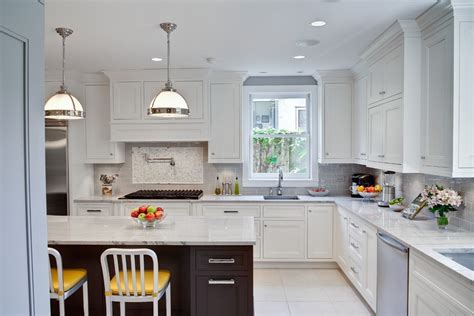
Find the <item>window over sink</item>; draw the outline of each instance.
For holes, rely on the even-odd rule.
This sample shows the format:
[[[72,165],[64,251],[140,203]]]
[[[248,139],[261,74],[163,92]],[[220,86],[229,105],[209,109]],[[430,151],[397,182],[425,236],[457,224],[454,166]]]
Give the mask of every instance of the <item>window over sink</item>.
[[[243,186],[275,186],[278,178],[278,174],[280,167],[284,174],[284,185],[289,187],[314,185],[317,181],[316,148],[316,86],[246,86],[245,90],[244,109],[244,169]]]

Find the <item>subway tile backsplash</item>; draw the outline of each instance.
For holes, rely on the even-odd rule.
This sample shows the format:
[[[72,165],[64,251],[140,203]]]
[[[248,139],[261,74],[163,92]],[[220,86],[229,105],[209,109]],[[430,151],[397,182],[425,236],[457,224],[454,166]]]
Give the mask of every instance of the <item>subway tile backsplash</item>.
[[[126,144],[126,162],[122,164],[96,164],[94,170],[96,181],[95,193],[100,195],[100,185],[99,178],[100,174],[118,174],[119,177],[114,187],[114,195],[121,195],[141,189],[201,189],[207,194],[213,194],[216,183],[216,177],[219,176],[221,180],[225,177],[238,177],[241,184],[242,170],[242,164],[207,164],[207,143],[134,143]],[[451,213],[451,224],[474,231],[474,179],[456,179],[420,174],[396,174],[394,178],[396,190],[396,196],[404,196],[408,202],[414,199],[422,190],[425,184],[440,184],[455,189],[463,195],[465,203],[462,210]],[[325,187],[331,191],[331,195],[348,196],[351,183],[351,174],[356,173],[369,173],[377,177],[377,182],[382,184],[382,171],[355,164],[319,164],[319,185]],[[144,173],[140,175],[134,174],[133,159],[133,149],[141,148],[160,157],[172,155],[179,157],[181,171],[179,179],[171,179],[172,173],[164,173],[160,171],[150,172],[146,166],[141,169]],[[268,188],[258,187],[240,187],[241,194],[254,194],[263,195],[268,193]],[[285,188],[285,194],[306,194],[306,188]],[[156,180],[155,177],[164,177]]]

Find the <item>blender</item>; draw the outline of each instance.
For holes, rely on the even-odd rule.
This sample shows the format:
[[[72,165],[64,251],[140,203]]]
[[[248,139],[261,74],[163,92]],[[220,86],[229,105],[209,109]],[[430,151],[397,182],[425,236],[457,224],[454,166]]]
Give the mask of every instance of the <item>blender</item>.
[[[383,207],[389,207],[389,202],[395,198],[395,194],[394,177],[395,172],[391,171],[385,171],[384,174],[383,184],[382,191],[382,200],[378,202],[378,206]]]

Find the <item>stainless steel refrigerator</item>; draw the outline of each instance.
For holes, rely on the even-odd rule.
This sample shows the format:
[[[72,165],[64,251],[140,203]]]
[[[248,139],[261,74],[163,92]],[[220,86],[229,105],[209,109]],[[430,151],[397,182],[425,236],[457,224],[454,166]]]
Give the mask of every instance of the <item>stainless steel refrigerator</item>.
[[[66,121],[46,120],[45,140],[46,164],[46,182],[47,204],[47,215],[69,215],[68,204],[68,162],[67,123]]]

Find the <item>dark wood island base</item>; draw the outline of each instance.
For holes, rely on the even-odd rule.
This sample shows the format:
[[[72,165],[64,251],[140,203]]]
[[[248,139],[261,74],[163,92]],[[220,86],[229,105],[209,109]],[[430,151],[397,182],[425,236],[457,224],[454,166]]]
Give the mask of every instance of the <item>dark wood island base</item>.
[[[132,246],[104,245],[61,245],[55,244],[50,246],[58,250],[62,254],[64,268],[82,268],[87,270],[89,287],[89,315],[105,315],[105,303],[103,277],[100,262],[100,256],[106,248],[149,248],[156,252],[159,260],[159,268],[171,271],[171,278],[172,316],[249,316],[254,315],[253,287],[253,245],[235,246],[196,246],[176,245],[164,246],[142,245]],[[126,315],[133,316],[152,315],[152,303],[126,303]],[[83,315],[82,296],[80,291],[66,300],[66,309],[67,315]],[[58,304],[52,300],[52,315],[58,315]],[[160,314],[165,315],[164,300],[160,300]],[[119,315],[118,304],[114,304],[114,315]]]

